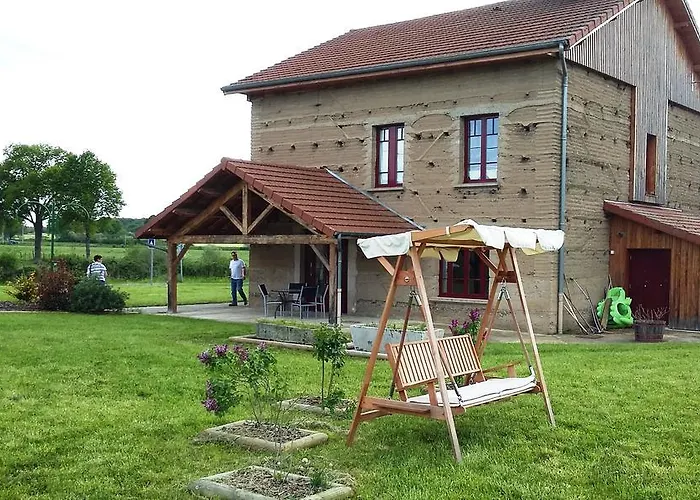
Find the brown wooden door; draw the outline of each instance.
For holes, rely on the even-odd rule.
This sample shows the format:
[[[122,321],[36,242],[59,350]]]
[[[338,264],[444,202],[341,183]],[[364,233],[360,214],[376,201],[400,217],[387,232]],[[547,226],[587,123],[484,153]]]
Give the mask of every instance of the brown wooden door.
[[[664,308],[669,311],[669,300],[671,265],[671,251],[667,249],[632,249],[627,251],[629,256],[628,271],[629,281],[628,296],[632,298],[631,308],[634,312],[639,306],[649,309]],[[668,312],[664,319],[668,320]]]

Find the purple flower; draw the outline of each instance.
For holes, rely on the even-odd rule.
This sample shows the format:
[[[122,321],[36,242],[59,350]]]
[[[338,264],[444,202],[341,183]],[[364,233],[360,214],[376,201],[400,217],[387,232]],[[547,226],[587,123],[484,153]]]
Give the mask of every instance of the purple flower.
[[[212,359],[211,356],[210,352],[208,350],[201,352],[198,356],[198,358],[203,364],[208,365],[210,364]]]
[[[204,407],[207,411],[214,412],[218,411],[219,407],[218,402],[213,398],[207,398],[206,400],[202,401],[202,403]]]
[[[222,345],[216,345],[214,349],[215,353],[218,357],[225,357],[227,353],[228,349],[228,345],[224,344]]]
[[[458,325],[458,320],[456,319],[452,319],[450,323],[450,328],[456,328]]]
[[[263,351],[267,349],[267,344],[264,342],[262,342],[257,345],[258,350]]]
[[[238,356],[239,360],[239,361],[244,362],[248,359],[248,352],[246,348],[240,345],[235,345],[233,348],[234,353]]]
[[[479,320],[480,318],[480,311],[477,309],[472,309],[469,314],[469,317],[472,322],[475,322]]]

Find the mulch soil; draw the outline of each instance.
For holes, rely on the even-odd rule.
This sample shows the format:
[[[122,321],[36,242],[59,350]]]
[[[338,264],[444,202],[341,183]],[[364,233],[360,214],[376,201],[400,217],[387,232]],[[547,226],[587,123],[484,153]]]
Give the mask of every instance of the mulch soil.
[[[312,487],[308,479],[294,479],[285,475],[284,473],[274,474],[268,470],[253,468],[245,468],[237,471],[236,474],[218,479],[216,482],[270,497],[277,498],[294,500],[303,498],[318,493],[318,489]]]
[[[242,426],[226,426],[221,430],[242,436],[264,439],[273,442],[283,443],[303,438],[309,434],[295,427],[283,426],[285,425],[278,426],[272,423],[262,422],[258,423],[250,421],[246,421]]]
[[[0,301],[0,311],[35,311],[39,309],[37,305],[24,303],[17,303],[6,301]]]

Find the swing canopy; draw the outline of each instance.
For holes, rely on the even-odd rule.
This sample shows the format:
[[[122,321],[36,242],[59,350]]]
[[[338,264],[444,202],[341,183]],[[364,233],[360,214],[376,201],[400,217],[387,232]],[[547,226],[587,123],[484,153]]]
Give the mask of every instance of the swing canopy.
[[[414,243],[427,246],[420,257],[440,258],[455,262],[460,248],[474,248],[487,247],[502,250],[507,243],[511,247],[521,249],[527,256],[550,251],[556,251],[563,246],[564,232],[560,230],[550,230],[481,225],[468,218],[454,225],[443,228],[415,231],[379,236],[358,240],[358,244],[367,258],[396,256],[408,254],[410,248]]]
[[[376,259],[392,277],[361,388],[355,413],[346,442],[352,445],[359,423],[394,414],[413,415],[446,421],[456,461],[461,462],[462,458],[453,417],[472,407],[504,400],[522,394],[542,394],[549,423],[556,425],[546,385],[515,250],[520,249],[527,255],[558,251],[564,244],[564,231],[481,225],[469,219],[448,227],[407,232],[358,240],[358,244],[366,257]],[[420,259],[427,257],[456,261],[461,249],[471,249],[489,268],[492,278],[487,306],[475,342],[468,334],[437,339]],[[481,364],[483,352],[490,335],[502,300],[506,303],[527,364],[529,376],[517,376],[515,362],[483,369]],[[400,343],[385,346],[393,377],[389,398],[383,398],[368,394],[381,340],[394,304],[397,288],[407,285],[416,290],[410,293]],[[405,333],[415,299],[427,326],[427,339],[415,342],[405,342]],[[508,291],[508,285],[515,289],[527,327],[525,337],[516,317],[516,310]],[[407,391],[421,388],[423,393],[413,396]],[[508,373],[505,378],[498,376],[504,369]],[[398,400],[392,398],[395,388],[398,393]],[[449,390],[446,384],[446,378],[452,383]]]

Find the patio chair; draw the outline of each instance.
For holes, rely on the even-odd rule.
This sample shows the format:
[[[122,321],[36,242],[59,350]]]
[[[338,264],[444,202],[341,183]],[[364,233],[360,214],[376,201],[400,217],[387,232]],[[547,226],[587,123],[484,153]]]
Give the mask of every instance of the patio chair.
[[[315,300],[315,315],[319,310],[319,306],[323,315],[326,311],[326,299],[328,294],[329,288],[329,284],[325,284],[327,285],[321,287],[317,289],[317,292]],[[323,293],[319,295],[319,293],[323,288]]]
[[[264,316],[267,317],[269,310],[269,305],[274,305],[278,307],[275,310],[275,314],[276,316],[277,309],[283,304],[282,300],[270,300],[270,296],[268,291],[266,285],[261,283],[258,286],[260,292],[263,300]]]
[[[316,301],[315,303],[317,287],[315,286],[303,286],[300,292],[296,301],[291,303],[291,309],[293,314],[295,308],[299,308],[299,318],[302,319],[302,315],[304,308],[308,311],[316,308]]]

